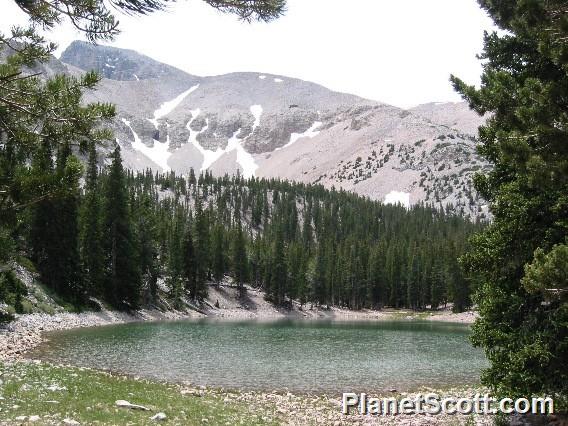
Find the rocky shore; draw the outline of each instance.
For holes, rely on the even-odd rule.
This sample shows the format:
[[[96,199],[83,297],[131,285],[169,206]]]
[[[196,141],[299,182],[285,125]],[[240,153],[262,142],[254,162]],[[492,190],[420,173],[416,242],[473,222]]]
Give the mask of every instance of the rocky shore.
[[[493,425],[494,416],[486,415],[477,415],[445,414],[433,415],[429,414],[363,415],[354,410],[347,415],[342,413],[341,396],[317,395],[300,395],[275,391],[270,393],[262,392],[250,392],[224,393],[225,401],[230,402],[248,403],[253,411],[269,415],[267,407],[272,411],[276,410],[277,419],[281,424],[301,426],[318,424],[335,426],[344,425],[400,425],[415,426],[438,425]],[[425,392],[435,392],[442,397],[471,397],[479,390],[469,389],[447,389],[442,392],[431,389],[424,389]],[[388,395],[371,395],[375,397],[393,397],[398,399],[405,398],[415,399],[419,393],[403,393],[393,392]],[[202,394],[220,392],[217,390],[203,390],[187,389],[181,391]]]
[[[370,309],[352,310],[334,306],[330,308],[308,304],[300,305],[296,300],[287,308],[278,308],[265,300],[263,291],[248,287],[245,298],[239,298],[237,287],[229,285],[210,285],[209,294],[204,312],[209,316],[231,319],[271,319],[330,320],[347,321],[402,320],[400,319],[438,321],[467,324],[473,323],[478,316],[476,311],[468,311],[460,313],[453,313],[450,306],[433,312],[429,311],[419,312],[408,310],[397,310],[393,309],[375,310]]]
[[[365,321],[398,320],[428,320],[461,323],[472,323],[477,315],[473,312],[454,314],[447,310],[419,313],[403,310],[369,310],[353,311],[335,307],[325,308],[293,304],[291,309],[280,309],[265,301],[262,292],[248,289],[245,299],[236,298],[237,289],[231,286],[211,286],[208,299],[199,311],[189,309],[183,312],[173,311],[142,310],[135,313],[127,313],[105,310],[99,312],[40,314],[19,315],[13,322],[0,328],[0,362],[11,362],[23,359],[26,352],[42,343],[43,332],[142,321],[155,321],[210,317],[229,320],[271,320],[287,318],[301,320],[352,320]],[[218,389],[195,388],[181,386],[180,393],[200,397],[217,395],[227,402],[247,405],[253,413],[265,413],[266,417],[283,424],[297,425],[320,424],[338,425],[351,424],[395,424],[410,425],[471,424],[491,424],[492,419],[487,417],[433,416],[420,415],[378,416],[361,415],[356,412],[347,416],[341,413],[341,395],[299,395],[286,392],[235,392]],[[453,390],[443,391],[449,395],[474,394],[472,390]],[[399,398],[413,395],[395,392],[388,395]]]
[[[148,321],[171,320],[204,316],[196,312],[178,312],[174,311],[162,312],[155,310],[143,310],[131,313],[104,310],[99,312],[69,313],[68,312],[52,314],[38,313],[22,315],[17,316],[16,320],[0,328],[0,361],[20,359],[28,351],[39,345],[43,341],[42,333],[51,331],[71,329],[141,321]]]
[[[80,313],[58,312],[54,314],[38,313],[18,315],[15,321],[0,327],[0,360],[10,360],[22,358],[25,353],[41,343],[44,332],[131,322],[169,320],[210,317],[229,320],[272,320],[285,319],[308,320],[358,321],[397,320],[420,320],[439,321],[470,324],[476,319],[477,313],[472,311],[455,314],[447,309],[434,312],[416,312],[404,310],[370,310],[366,309],[355,311],[343,308],[333,307],[326,308],[307,305],[301,306],[295,301],[289,309],[275,307],[264,299],[264,292],[249,288],[245,298],[239,298],[235,286],[210,286],[209,296],[200,310],[189,309],[182,311],[162,311],[145,309],[130,313],[107,310]]]

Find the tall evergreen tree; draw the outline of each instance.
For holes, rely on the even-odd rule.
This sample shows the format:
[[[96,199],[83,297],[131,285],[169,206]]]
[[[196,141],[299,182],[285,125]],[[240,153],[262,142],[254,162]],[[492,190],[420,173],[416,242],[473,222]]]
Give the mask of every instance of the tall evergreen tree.
[[[285,297],[287,284],[288,283],[286,259],[282,225],[277,223],[275,233],[275,239],[273,243],[270,267],[271,266],[269,286],[268,287],[269,293],[273,301],[277,305],[282,305]]]
[[[184,237],[181,249],[182,253],[182,259],[183,277],[186,291],[189,291],[190,295],[195,298],[197,294],[197,274],[196,253],[193,241],[191,226],[187,226]]]
[[[223,228],[219,223],[213,228],[212,247],[212,252],[213,262],[212,260],[213,278],[218,285],[222,280],[227,268],[227,261],[225,252],[226,248],[225,243],[225,234]]]
[[[207,296],[207,283],[210,273],[210,252],[209,229],[209,223],[206,212],[203,209],[201,198],[198,196],[196,200],[195,225],[194,236],[195,258],[195,284],[191,292],[193,298],[201,299]],[[205,198],[207,196],[201,195]]]
[[[138,259],[143,289],[143,298],[145,304],[154,304],[157,300],[157,284],[159,273],[159,265],[156,229],[157,228],[155,216],[152,207],[152,201],[148,192],[143,192],[136,209],[136,216],[135,224],[137,232],[136,233],[138,240],[138,248],[139,254]]]
[[[499,394],[511,397],[547,394],[555,394],[568,407],[568,350],[566,281],[554,283],[555,294],[544,288],[528,289],[522,283],[527,268],[537,261],[537,254],[552,257],[555,245],[567,245],[568,229],[568,150],[568,42],[568,19],[566,1],[547,1],[479,0],[480,5],[504,32],[487,34],[484,41],[482,86],[477,89],[452,76],[454,86],[467,99],[474,110],[490,117],[480,129],[481,153],[494,164],[494,170],[487,175],[476,176],[475,187],[489,203],[494,220],[487,230],[473,240],[473,248],[463,261],[479,285],[478,302],[480,317],[474,327],[473,337],[475,344],[484,348],[492,366],[482,375],[482,381]]]
[[[51,242],[53,259],[49,262],[53,264],[51,279],[56,283],[56,287],[61,294],[79,303],[85,300],[86,293],[82,279],[79,249],[79,226],[78,222],[79,212],[79,186],[78,175],[73,172],[69,172],[69,169],[81,168],[79,160],[72,155],[69,143],[64,143],[60,148],[58,155],[55,173],[57,179],[67,181],[67,190],[65,195],[55,200],[54,209],[55,207],[54,234],[55,240]]]
[[[32,210],[32,220],[30,232],[30,238],[32,257],[36,264],[41,278],[44,283],[56,290],[57,283],[53,280],[55,265],[52,263],[55,258],[55,254],[56,228],[55,229],[56,215],[54,201],[50,198],[46,198],[35,204]],[[43,138],[40,148],[34,158],[32,169],[33,173],[42,177],[43,180],[54,180],[53,154],[51,142],[50,138]]]
[[[249,271],[248,258],[246,248],[246,243],[240,222],[239,222],[234,233],[232,244],[232,267],[235,281],[238,287],[240,296],[244,296],[244,285],[247,280],[248,282]]]
[[[128,197],[125,179],[125,173],[123,169],[119,146],[117,145],[110,157],[112,161],[105,184],[105,215],[103,225],[103,232],[105,236],[104,256],[105,262],[105,270],[104,285],[105,295],[108,301],[115,306],[123,308],[127,307],[134,309],[139,307],[141,282],[138,264],[138,254],[133,232],[133,226],[129,212]]]
[[[80,248],[81,258],[84,274],[85,287],[89,294],[98,296],[102,295],[103,285],[103,253],[101,227],[102,221],[102,215],[99,180],[98,175],[97,154],[95,144],[91,143],[89,147],[89,157],[88,161],[83,202],[81,208],[81,218]]]

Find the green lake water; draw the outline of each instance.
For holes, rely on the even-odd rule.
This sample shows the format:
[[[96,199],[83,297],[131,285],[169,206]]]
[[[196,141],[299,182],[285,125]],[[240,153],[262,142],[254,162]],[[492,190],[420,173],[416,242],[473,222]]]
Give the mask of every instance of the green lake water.
[[[49,340],[34,351],[31,356],[47,360],[114,371],[162,380],[238,389],[283,390],[302,392],[382,391],[390,389],[409,390],[424,386],[437,387],[477,383],[481,369],[488,365],[482,352],[469,344],[469,328],[465,325],[423,321],[339,322],[313,321],[235,322],[208,320],[136,323],[49,333]]]

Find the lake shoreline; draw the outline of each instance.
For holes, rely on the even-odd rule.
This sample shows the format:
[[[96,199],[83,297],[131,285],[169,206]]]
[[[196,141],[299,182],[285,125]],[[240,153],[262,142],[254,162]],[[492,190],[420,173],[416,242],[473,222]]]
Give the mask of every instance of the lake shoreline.
[[[26,353],[38,346],[44,341],[46,332],[136,322],[181,320],[188,319],[208,318],[231,321],[250,320],[270,320],[288,319],[312,321],[322,320],[333,321],[361,321],[418,320],[438,321],[451,323],[472,324],[478,314],[474,311],[455,314],[447,310],[435,312],[414,312],[406,310],[362,310],[356,311],[343,308],[333,307],[326,309],[293,306],[292,310],[280,309],[267,302],[256,303],[253,310],[247,304],[261,295],[251,296],[249,290],[249,298],[244,302],[239,302],[245,306],[221,305],[219,309],[210,304],[201,312],[192,310],[182,311],[164,311],[144,309],[131,313],[108,310],[73,313],[66,312],[52,314],[38,313],[17,315],[16,319],[0,328],[0,360],[13,360],[22,359]]]
[[[39,361],[19,361],[4,363],[0,362],[4,380],[11,390],[5,393],[0,403],[4,417],[0,424],[15,425],[34,418],[44,424],[61,424],[65,415],[77,423],[63,422],[63,424],[90,424],[90,420],[97,418],[99,424],[141,424],[154,424],[150,417],[162,411],[170,424],[195,424],[306,425],[320,424],[337,425],[436,425],[492,425],[493,416],[479,415],[443,414],[439,415],[407,414],[380,416],[362,415],[353,409],[349,415],[342,414],[341,392],[334,395],[302,394],[283,391],[235,391],[219,388],[161,382],[83,367],[61,366]],[[425,389],[421,392],[436,392],[442,397],[466,397],[485,392],[484,388],[473,386],[442,389]],[[117,409],[116,402],[119,398],[146,407],[148,411]],[[386,394],[368,394],[373,397],[415,398],[419,392],[390,392]],[[45,399],[46,393],[50,399],[47,405]]]
[[[0,363],[32,365],[36,362],[46,366],[51,364],[31,359],[25,355],[46,340],[45,332],[137,322],[158,321],[172,321],[190,319],[208,318],[223,321],[263,320],[270,321],[285,319],[312,321],[383,321],[394,320],[423,321],[427,320],[454,323],[469,324],[477,315],[473,313],[454,314],[446,310],[433,313],[402,310],[362,311],[351,311],[339,308],[321,309],[304,307],[299,311],[295,305],[291,312],[275,308],[267,302],[263,304],[255,303],[254,308],[249,304],[257,297],[249,293],[248,305],[242,307],[228,306],[219,301],[220,308],[209,307],[200,312],[194,311],[180,312],[172,311],[142,310],[132,314],[110,311],[78,313],[36,314],[20,315],[14,322],[0,330]],[[174,386],[182,396],[200,399],[220,398],[225,403],[243,405],[253,413],[259,413],[281,424],[394,424],[413,424],[420,425],[445,424],[453,416],[428,416],[418,415],[390,417],[372,417],[355,414],[345,416],[341,414],[341,394],[263,390],[244,390],[177,384],[164,382],[164,386]],[[477,389],[475,385],[462,388],[450,387],[436,389],[442,395],[474,394]],[[100,374],[109,374],[118,379],[138,382],[138,378],[124,373],[104,371]],[[372,396],[394,396],[398,398],[413,395],[417,392],[401,392],[392,388],[393,392],[379,393]],[[76,371],[89,370],[71,366],[59,366],[53,364],[55,368],[62,368],[72,376]],[[482,416],[475,419],[475,424],[489,424],[488,418]],[[467,419],[464,415],[458,423],[465,424]]]

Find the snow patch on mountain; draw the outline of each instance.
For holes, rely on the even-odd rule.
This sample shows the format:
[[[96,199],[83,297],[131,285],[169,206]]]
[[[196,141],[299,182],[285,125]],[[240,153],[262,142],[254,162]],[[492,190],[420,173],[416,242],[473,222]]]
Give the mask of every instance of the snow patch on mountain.
[[[393,190],[386,195],[384,199],[384,204],[400,204],[406,208],[410,208],[410,193],[395,191]]]
[[[165,173],[171,170],[168,164],[168,158],[172,155],[169,151],[170,141],[169,134],[165,143],[160,143],[159,141],[153,140],[153,146],[149,147],[143,143],[132,127],[129,121],[122,117],[122,122],[131,130],[134,140],[131,144],[133,149],[140,152],[160,167]]]
[[[278,83],[282,83],[283,81],[282,79],[278,78],[274,78],[274,82]]]
[[[251,135],[253,134],[255,129],[260,125],[260,120],[263,110],[262,106],[260,105],[251,105],[250,110],[255,119],[253,125],[252,132],[251,130]]]
[[[193,110],[189,110],[192,117],[190,121],[187,123],[186,127],[190,132],[190,134],[188,142],[192,144],[201,154],[203,157],[203,161],[200,170],[201,171],[205,170],[211,166],[225,151],[219,147],[216,151],[209,150],[202,147],[197,138],[199,134],[207,130],[209,126],[209,122],[206,118],[206,125],[199,131],[192,130],[190,127],[192,122],[198,117],[201,111],[198,107],[197,109]]]
[[[237,138],[241,131],[240,127],[229,139],[225,150],[219,147],[214,151],[203,148],[197,139],[197,136],[208,128],[208,120],[206,120],[206,126],[200,131],[191,130],[191,123],[200,115],[200,108],[190,111],[192,117],[185,127],[190,131],[189,142],[200,152],[203,157],[203,161],[201,166],[200,171],[206,170],[224,154],[236,150],[237,156],[237,162],[243,170],[243,176],[247,178],[255,176],[255,172],[258,167],[252,155],[246,151],[242,145],[242,139]],[[255,117],[255,123],[260,120],[260,115],[263,111],[259,104],[251,107],[251,111]]]
[[[264,75],[259,75],[258,78],[262,80],[266,79],[266,76]]]
[[[236,150],[237,156],[237,162],[241,167],[243,171],[242,175],[246,178],[254,177],[258,166],[252,155],[245,150],[242,144],[242,139],[238,139],[238,135],[242,129],[238,129],[229,140],[227,147],[224,152],[228,153],[232,151],[232,150]]]
[[[300,139],[305,137],[312,138],[318,135],[320,131],[315,130],[322,125],[323,122],[317,121],[308,129],[302,133],[291,133],[290,137],[290,141],[283,146],[275,149],[277,151],[289,147]]]
[[[162,103],[158,109],[154,111],[154,117],[151,119],[147,119],[152,123],[153,123],[156,129],[158,129],[158,120],[172,112],[187,96],[199,88],[199,84],[197,84],[180,94],[175,98],[169,101]]]

